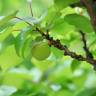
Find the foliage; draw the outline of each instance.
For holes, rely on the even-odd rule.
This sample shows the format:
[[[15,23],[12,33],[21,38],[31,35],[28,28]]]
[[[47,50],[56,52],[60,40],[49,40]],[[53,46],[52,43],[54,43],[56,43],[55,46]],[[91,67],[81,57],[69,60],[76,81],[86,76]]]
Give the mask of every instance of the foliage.
[[[86,62],[80,61],[73,59],[68,56],[64,56],[64,52],[58,49],[53,46],[51,46],[51,42],[47,41],[41,34],[43,33],[48,34],[48,30],[51,36],[56,40],[58,40],[59,39],[62,44],[67,45],[69,49],[82,55],[85,56],[84,50],[83,49],[83,45],[79,31],[80,30],[85,31],[88,42],[88,46],[95,57],[96,57],[96,44],[95,46],[96,41],[95,34],[92,24],[91,24],[89,15],[85,9],[84,7],[72,7],[69,5],[74,4],[80,2],[79,0],[33,0],[30,2],[32,0],[27,0],[29,1],[29,8],[28,6],[28,2],[25,0],[0,0],[0,96],[95,96],[96,92],[96,74],[91,65]],[[32,3],[32,6],[33,18],[29,12],[30,3]],[[36,29],[36,28],[41,29],[40,34]]]

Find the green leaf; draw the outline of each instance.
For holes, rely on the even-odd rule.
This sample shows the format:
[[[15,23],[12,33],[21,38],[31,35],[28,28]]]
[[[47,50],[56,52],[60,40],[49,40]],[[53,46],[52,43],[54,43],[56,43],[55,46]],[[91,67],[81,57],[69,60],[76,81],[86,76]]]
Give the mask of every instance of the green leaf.
[[[90,89],[85,89],[76,95],[77,96],[95,96],[96,94],[96,88],[88,88]]]
[[[24,28],[17,36],[15,40],[15,46],[16,52],[18,56],[21,56],[21,51],[28,36],[30,36],[31,32],[32,32],[32,28],[28,27],[26,28]]]
[[[71,66],[71,68],[73,72],[78,68],[81,63],[81,62],[77,60],[73,60]]]
[[[16,67],[23,67],[29,70],[31,70],[33,66],[33,65],[30,58],[32,58],[30,56],[26,58],[24,58],[24,60]]]
[[[49,70],[55,66],[55,62],[51,60],[48,60],[38,61],[34,58],[31,59],[31,60],[34,65],[42,71],[44,72],[48,70]]]
[[[47,16],[47,11],[45,11],[39,18],[33,17],[28,17],[22,18],[23,20],[30,23],[31,24],[40,24],[43,19]],[[20,21],[21,21],[21,20],[20,19]]]
[[[37,17],[41,16],[41,14],[43,14],[45,10],[46,12],[46,7],[41,0],[33,0],[32,2],[33,4],[32,9],[33,7],[33,14]]]
[[[72,72],[71,72],[69,64],[71,63],[71,60],[68,58],[64,59],[66,60],[62,59],[64,60],[60,59],[59,60],[57,59],[59,61],[56,62],[57,66],[55,66],[55,69],[51,72],[53,73],[49,74],[48,80],[57,84],[57,83],[61,84],[59,83],[64,84],[62,83],[66,82],[65,85],[67,83],[66,80],[67,79],[71,77]]]
[[[4,69],[4,71],[9,69],[10,68],[19,64],[22,60],[22,58],[18,57],[16,53],[13,45],[11,46],[10,46],[5,50],[4,50],[3,54],[0,55],[0,65],[2,69],[3,71]]]
[[[56,35],[57,34],[58,38],[60,34],[60,36],[64,37],[65,34],[71,32],[75,30],[75,27],[73,25],[71,25],[61,19],[59,19],[57,22],[55,22],[53,28],[51,29],[52,34]],[[59,20],[61,20],[59,21]],[[60,25],[58,26],[58,25]],[[61,21],[61,22],[60,21]],[[65,37],[66,38],[66,37]],[[62,38],[63,39],[63,38]]]
[[[0,32],[1,32],[6,29],[13,26],[15,24],[12,22],[8,22],[2,26],[0,26]]]
[[[37,42],[43,41],[44,39],[45,38],[41,36],[37,36],[35,40]]]
[[[7,38],[12,32],[12,28],[10,27],[8,28],[7,28],[1,33],[0,34],[0,42]]]
[[[54,47],[51,47],[52,53],[58,58],[62,58],[64,55],[64,53],[60,50]]]
[[[74,75],[72,79],[73,83],[76,85],[77,89],[82,88],[82,86],[85,87],[86,81],[88,77],[87,78],[88,74],[88,71],[85,72],[83,69],[78,69],[75,74],[75,71],[74,74],[72,75]],[[90,81],[89,80],[89,82],[90,82]],[[82,95],[81,94],[81,96],[82,96]]]
[[[13,86],[17,88],[22,88],[22,84],[23,84],[25,80],[31,80],[32,76],[33,75],[28,74],[28,70],[21,68],[15,68],[11,70],[7,72],[6,72],[4,77],[3,84],[6,85]],[[11,78],[11,79],[10,80],[10,78]],[[14,82],[13,83],[13,81],[14,81]]]
[[[0,55],[3,54],[4,50],[6,50],[7,47],[13,44],[14,44],[15,39],[11,33],[8,37],[1,42]]]
[[[2,42],[4,46],[8,46],[14,44],[15,38],[11,33],[6,39],[5,38],[3,42]]]
[[[93,28],[90,22],[90,20],[83,16],[76,14],[72,14],[65,16],[64,20],[70,24],[75,26],[77,29],[78,30],[82,30],[84,32],[90,32],[88,33],[93,32],[94,32]]]
[[[46,22],[47,27],[50,27],[51,27],[51,26],[57,19],[61,14],[62,13],[58,12],[53,6],[49,8],[48,11],[48,15],[45,17],[44,22]],[[50,29],[51,28],[49,28],[49,29]]]
[[[27,41],[26,39],[23,45],[22,52],[22,56],[25,58],[32,55],[32,44],[33,40],[31,36],[29,39],[28,37]]]
[[[15,17],[18,11],[15,11],[15,12],[7,16],[0,20],[0,26],[2,26],[7,23],[7,22]]]
[[[80,0],[54,0],[55,3],[58,9],[60,9],[60,10],[66,7],[71,4],[78,2]]]

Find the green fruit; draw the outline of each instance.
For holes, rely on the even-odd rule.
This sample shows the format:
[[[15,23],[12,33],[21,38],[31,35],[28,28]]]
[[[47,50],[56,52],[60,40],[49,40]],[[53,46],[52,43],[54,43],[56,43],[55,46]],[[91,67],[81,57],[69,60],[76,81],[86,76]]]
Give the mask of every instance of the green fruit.
[[[35,44],[34,43],[32,50],[32,56],[38,60],[43,60],[49,57],[50,53],[51,53],[50,48],[46,42],[39,42]]]

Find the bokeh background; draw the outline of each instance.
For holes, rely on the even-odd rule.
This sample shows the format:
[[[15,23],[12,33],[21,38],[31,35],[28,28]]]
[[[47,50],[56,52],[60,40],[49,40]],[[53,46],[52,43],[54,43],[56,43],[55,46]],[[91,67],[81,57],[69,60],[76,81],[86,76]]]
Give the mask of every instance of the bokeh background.
[[[46,60],[42,61],[38,61],[33,58],[32,57],[30,61],[29,59],[31,58],[22,59],[24,58],[18,56],[15,49],[13,45],[9,44],[12,43],[12,37],[11,40],[7,38],[6,40],[0,43],[0,96],[96,96],[96,73],[91,65],[85,62],[80,62],[69,57],[63,56],[63,53],[57,49],[52,47],[52,53],[50,57]],[[54,34],[53,32],[52,36],[56,38],[62,38],[62,42],[68,45],[70,49],[75,51],[81,54],[84,54],[82,46],[83,47],[82,43],[80,39],[80,34],[74,32],[74,26],[69,25],[65,23],[66,28],[64,26],[57,27],[52,32],[60,30],[61,34],[63,34],[63,36],[62,36],[58,33]],[[5,16],[15,11],[15,10],[19,10],[17,16],[22,17],[31,16],[30,11],[30,9],[27,0],[0,0],[0,17]],[[53,0],[33,0],[32,6],[34,15],[38,18],[39,17],[53,4]],[[95,48],[96,48],[95,44],[96,44],[95,40],[94,33],[88,33],[87,36],[89,45],[93,45],[90,47],[92,52],[93,52],[94,56],[96,56]],[[74,13],[76,11],[69,7],[67,7],[61,12],[64,12],[63,16],[70,13]],[[26,25],[24,22],[16,25],[13,29],[23,29]],[[62,27],[66,29],[64,35],[61,31]],[[12,33],[15,37],[18,33],[18,31],[17,31]],[[85,11],[84,11],[85,16],[88,17],[88,13],[87,16]]]

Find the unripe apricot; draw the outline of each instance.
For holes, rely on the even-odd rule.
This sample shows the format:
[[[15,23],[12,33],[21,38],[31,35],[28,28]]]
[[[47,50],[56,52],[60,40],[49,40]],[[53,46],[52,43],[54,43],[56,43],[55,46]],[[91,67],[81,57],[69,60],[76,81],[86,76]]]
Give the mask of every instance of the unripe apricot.
[[[49,57],[50,53],[51,53],[50,48],[46,42],[37,42],[39,43],[35,43],[33,46],[32,51],[32,56],[38,60],[43,60]]]

